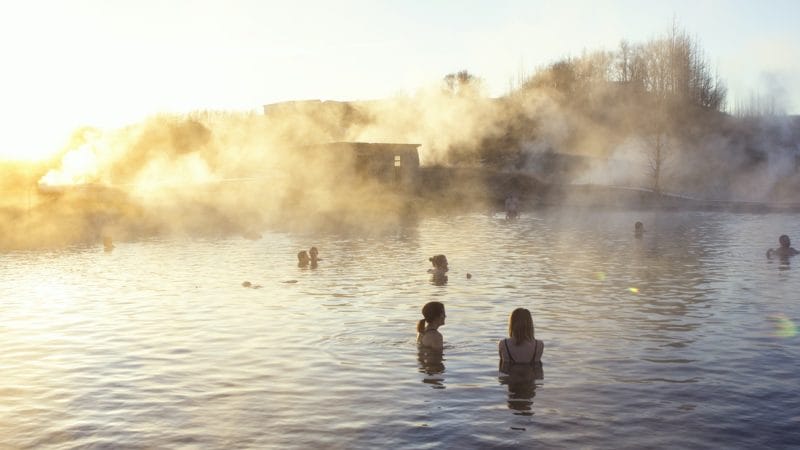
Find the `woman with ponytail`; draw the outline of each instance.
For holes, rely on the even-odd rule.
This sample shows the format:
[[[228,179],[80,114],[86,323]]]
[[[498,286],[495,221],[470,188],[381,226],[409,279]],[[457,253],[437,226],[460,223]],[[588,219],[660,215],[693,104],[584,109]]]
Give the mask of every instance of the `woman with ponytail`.
[[[446,316],[444,306],[441,302],[433,301],[425,304],[422,310],[423,319],[418,321],[417,328],[417,342],[420,346],[439,351],[443,350],[443,338],[441,334],[438,330],[439,327],[444,325]]]

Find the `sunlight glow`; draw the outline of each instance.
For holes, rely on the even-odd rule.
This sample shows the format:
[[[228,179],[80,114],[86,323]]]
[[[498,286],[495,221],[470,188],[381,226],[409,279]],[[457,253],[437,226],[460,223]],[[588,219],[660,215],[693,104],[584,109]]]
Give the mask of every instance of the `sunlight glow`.
[[[594,274],[595,275],[595,279],[599,281],[605,281],[606,277],[606,276],[605,272],[599,271]]]
[[[0,138],[0,161],[24,161],[35,162],[54,156],[63,146],[72,127],[52,122],[44,124],[35,121],[30,122],[13,117],[4,117],[4,114],[0,113],[0,118],[6,126]]]
[[[93,148],[90,144],[86,144],[66,154],[62,160],[61,168],[57,170],[51,170],[41,179],[39,183],[46,186],[64,186],[90,183],[94,180],[97,174],[97,159]]]
[[[774,332],[775,337],[787,338],[791,338],[797,336],[797,327],[793,321],[789,318],[783,314],[779,314],[768,317],[773,321],[775,327]]]

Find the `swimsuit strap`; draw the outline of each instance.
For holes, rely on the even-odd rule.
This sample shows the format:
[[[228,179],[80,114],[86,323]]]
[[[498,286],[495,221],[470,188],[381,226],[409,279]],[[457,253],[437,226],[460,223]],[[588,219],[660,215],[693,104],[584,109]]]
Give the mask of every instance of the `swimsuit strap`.
[[[512,363],[516,364],[516,363],[513,357],[510,352],[510,350],[507,344],[507,340],[508,340],[507,338],[503,340],[503,343],[505,347],[507,354]]]
[[[530,362],[530,364],[534,364],[535,362],[536,356],[538,352],[538,347],[539,341],[535,339],[534,340],[534,350],[532,358]]]

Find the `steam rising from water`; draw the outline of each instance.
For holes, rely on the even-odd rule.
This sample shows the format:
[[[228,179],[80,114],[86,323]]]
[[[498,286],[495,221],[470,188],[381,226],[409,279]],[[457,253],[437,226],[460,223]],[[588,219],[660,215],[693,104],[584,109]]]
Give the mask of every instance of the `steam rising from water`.
[[[254,237],[267,225],[294,228],[343,227],[380,228],[395,226],[421,198],[396,192],[392,187],[369,178],[353,176],[351,159],[345,154],[309,150],[313,145],[341,141],[419,143],[422,165],[490,166],[560,183],[584,183],[648,187],[646,145],[634,124],[638,108],[610,107],[613,120],[597,121],[548,89],[521,89],[501,99],[486,98],[477,90],[454,92],[432,87],[413,96],[373,102],[302,102],[273,105],[263,114],[227,112],[198,112],[186,115],[160,115],[118,130],[78,129],[58,157],[51,161],[4,164],[0,213],[0,248],[25,248],[100,241],[105,234],[121,240],[157,234],[220,235],[237,234]],[[713,124],[672,137],[665,173],[666,189],[701,197],[749,200],[781,200],[797,186],[796,165],[798,126],[788,118],[775,117],[768,121],[719,117]],[[573,155],[573,163],[554,164],[545,156]],[[473,191],[475,203],[482,203],[488,196]],[[444,205],[451,199],[437,198]]]
[[[354,104],[337,103],[284,105],[283,109],[265,114],[226,112],[198,112],[183,116],[160,115],[118,130],[78,129],[64,150],[52,161],[33,163],[5,163],[2,186],[4,202],[0,211],[0,248],[22,248],[59,245],[77,242],[98,242],[105,234],[120,239],[164,233],[200,235],[239,234],[254,236],[268,224],[292,227],[393,225],[406,213],[407,198],[375,180],[354,175],[352,156],[330,150],[313,150],[315,145],[340,141],[421,143],[421,160],[429,162],[444,162],[448,149],[474,142],[483,131],[480,123],[492,109],[477,104],[492,104],[487,98],[448,98],[446,109],[436,104],[445,100],[443,92],[431,89],[415,98],[398,98],[390,101]]]

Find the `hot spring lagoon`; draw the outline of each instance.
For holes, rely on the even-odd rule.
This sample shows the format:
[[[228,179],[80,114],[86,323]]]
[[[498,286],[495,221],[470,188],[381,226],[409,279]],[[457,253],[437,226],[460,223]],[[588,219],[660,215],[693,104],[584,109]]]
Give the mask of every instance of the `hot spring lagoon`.
[[[9,448],[377,448],[530,448],[782,448],[800,444],[800,409],[797,325],[800,321],[800,260],[766,260],[764,253],[784,232],[800,243],[800,214],[610,211],[553,208],[526,212],[515,222],[481,214],[424,217],[383,234],[262,231],[262,238],[114,240],[114,251],[104,252],[102,246],[75,246],[55,251],[17,251],[0,254],[0,441]],[[533,312],[537,338],[546,342],[542,371],[510,379],[497,370],[497,340],[505,336],[508,313],[520,305]],[[418,353],[413,332],[423,303],[439,300],[448,308],[443,361]],[[430,283],[428,256],[444,252],[450,262],[449,283],[440,287]],[[317,245],[322,259],[317,269],[298,269],[295,254]],[[634,237],[633,224],[642,220],[647,230],[641,238]],[[262,288],[243,288],[244,280]]]

